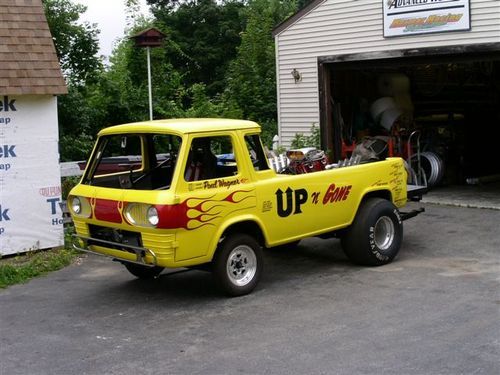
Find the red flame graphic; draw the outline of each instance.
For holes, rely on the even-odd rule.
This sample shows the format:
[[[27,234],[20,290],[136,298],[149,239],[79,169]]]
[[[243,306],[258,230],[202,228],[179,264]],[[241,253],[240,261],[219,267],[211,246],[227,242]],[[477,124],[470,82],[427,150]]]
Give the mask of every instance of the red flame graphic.
[[[251,191],[239,190],[231,193],[221,199],[212,199],[216,195],[206,198],[189,198],[179,204],[173,205],[156,205],[160,219],[158,228],[168,229],[183,228],[187,230],[193,230],[208,225],[215,225],[212,221],[222,217],[230,211],[225,209],[234,204],[240,203],[247,199],[252,197],[252,195],[245,195],[241,197],[235,196],[239,193],[249,193]],[[219,203],[213,205],[210,203]]]

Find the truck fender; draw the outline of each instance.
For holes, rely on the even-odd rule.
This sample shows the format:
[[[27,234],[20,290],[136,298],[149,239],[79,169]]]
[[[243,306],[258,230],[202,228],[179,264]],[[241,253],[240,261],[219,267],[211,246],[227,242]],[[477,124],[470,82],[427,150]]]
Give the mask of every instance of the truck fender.
[[[251,215],[245,215],[241,216],[235,217],[224,222],[218,229],[211,241],[208,255],[210,259],[213,259],[219,243],[223,238],[224,234],[233,229],[238,231],[238,227],[242,229],[240,230],[247,233],[253,229],[258,231],[256,240],[264,247],[268,242],[266,233],[264,229],[264,225],[258,217]]]
[[[367,188],[359,195],[359,199],[356,206],[356,210],[353,210],[349,219],[349,226],[353,223],[355,217],[363,201],[369,198],[376,197],[388,200],[388,201],[392,202],[392,196],[391,192],[387,186],[383,186],[381,187]]]

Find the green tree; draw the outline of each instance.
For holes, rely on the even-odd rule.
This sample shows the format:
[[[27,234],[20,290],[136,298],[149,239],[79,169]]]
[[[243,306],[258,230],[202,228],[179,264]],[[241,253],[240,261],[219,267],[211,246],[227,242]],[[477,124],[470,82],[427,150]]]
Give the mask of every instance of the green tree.
[[[99,49],[98,42],[98,36],[99,32],[95,24],[83,23],[78,23],[80,16],[87,8],[80,4],[75,4],[69,0],[42,0],[46,16],[53,39],[62,70],[68,83],[74,85],[82,85],[90,81],[97,79],[102,68],[102,60],[97,55]]]
[[[103,107],[103,112],[106,116],[100,120],[101,126],[138,121],[148,120],[148,91],[146,53],[144,49],[135,47],[133,41],[125,38],[114,51],[110,59],[111,65],[103,75],[99,87],[101,100],[99,104]],[[173,67],[168,58],[167,48],[153,48],[151,52],[153,111],[154,118],[203,117],[230,116],[240,116],[238,111],[222,102],[219,97],[209,98],[204,83],[197,83],[190,86],[184,86],[181,74]],[[147,28],[152,25],[138,24],[129,34]],[[164,43],[169,44],[168,40]]]
[[[190,1],[188,0],[147,0],[147,3],[151,6],[153,11],[157,11],[159,10],[166,11],[164,10],[171,11],[175,9],[175,8],[179,6],[180,3],[184,3]]]
[[[297,8],[300,9],[301,9],[310,4],[313,0],[298,0]]]
[[[241,108],[244,117],[260,122],[263,126],[265,134],[270,139],[276,131],[277,115],[276,104],[275,49],[272,31],[275,26],[294,13],[297,5],[296,0],[250,0],[246,11],[247,23],[246,28],[242,35],[242,40],[235,60],[231,63],[227,78],[227,88],[224,96],[229,101],[234,101],[237,107]]]
[[[224,90],[224,77],[230,61],[236,56],[236,49],[240,42],[240,34],[244,27],[244,20],[241,12],[244,7],[243,1],[231,0],[220,1],[212,0],[195,0],[181,1],[149,0],[157,25],[169,36],[166,45],[166,58],[170,61],[174,69],[182,75],[182,82],[185,87],[190,87],[194,84],[201,83],[205,85],[207,93],[212,97]]]
[[[276,103],[274,42],[271,33],[273,28],[296,10],[297,0],[225,0],[149,0],[155,16],[152,20],[141,17],[137,11],[137,0],[125,0],[130,12],[128,36],[154,25],[167,35],[164,45],[151,51],[154,118],[195,117],[219,117],[250,118],[263,124],[265,135],[271,138],[276,131]],[[82,29],[74,29],[84,7],[72,4],[70,0],[44,0],[45,5],[60,58],[69,82],[69,94],[59,99],[61,154],[63,160],[80,160],[86,158],[97,132],[105,126],[148,119],[148,91],[145,49],[136,48],[130,39],[124,38],[114,51],[110,59],[110,64],[105,70],[97,56],[97,30],[88,25]],[[83,50],[72,46],[90,46],[96,47],[85,51],[89,59],[79,66],[77,57]],[[72,40],[70,35],[83,39],[78,43]]]
[[[97,55],[98,51],[98,37],[99,31],[96,26],[88,23],[79,23],[80,16],[87,8],[68,0],[42,0],[46,16],[62,70],[68,85],[68,94],[59,97],[58,104],[60,151],[62,161],[85,159],[92,147],[96,120],[102,117],[102,109],[98,104],[100,100],[95,98],[96,94],[92,86],[99,80],[103,67],[101,58]]]
[[[61,160],[63,161],[82,160],[87,158],[92,148],[94,137],[94,126],[100,117],[101,109],[97,106],[92,105],[92,98],[89,88],[68,85],[68,94],[59,98],[58,103],[59,131],[59,140]]]
[[[140,31],[153,26],[164,32],[167,36],[162,47],[151,49],[151,58],[153,107],[153,118],[195,117],[241,117],[240,111],[229,103],[224,102],[219,95],[208,94],[207,86],[204,82],[192,83],[185,79],[185,72],[175,67],[172,61],[172,50],[178,48],[178,44],[173,39],[171,31],[166,30],[164,24],[155,20],[135,18],[135,25],[128,31],[128,35],[133,35]],[[109,113],[103,121],[105,125],[144,120],[148,119],[148,105],[146,52],[144,48],[137,48],[132,40],[124,38],[114,51],[110,59],[110,66],[103,75],[99,87],[102,96],[101,103],[105,108],[105,112]],[[134,7],[134,0],[129,0],[130,8]]]

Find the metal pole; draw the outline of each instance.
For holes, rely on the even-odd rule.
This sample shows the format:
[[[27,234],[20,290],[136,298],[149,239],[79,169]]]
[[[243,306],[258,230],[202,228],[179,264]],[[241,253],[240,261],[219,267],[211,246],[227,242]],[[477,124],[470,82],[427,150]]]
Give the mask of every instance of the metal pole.
[[[153,119],[152,97],[152,93],[151,76],[150,57],[150,48],[148,45],[146,49],[147,51],[147,58],[148,78],[148,82],[149,102],[149,116],[151,122]]]

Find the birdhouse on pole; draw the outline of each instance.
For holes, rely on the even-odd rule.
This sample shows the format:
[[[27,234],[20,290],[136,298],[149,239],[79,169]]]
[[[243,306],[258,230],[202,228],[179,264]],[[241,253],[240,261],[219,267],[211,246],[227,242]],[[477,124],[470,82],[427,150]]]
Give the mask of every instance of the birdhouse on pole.
[[[158,47],[162,45],[163,39],[167,36],[157,29],[153,27],[140,32],[129,38],[134,40],[137,47]]]
[[[140,32],[130,37],[130,39],[133,39],[136,47],[142,48],[146,48],[147,54],[148,83],[149,103],[149,114],[150,120],[153,120],[152,97],[151,72],[150,53],[150,49],[161,46],[166,35],[157,29],[153,27]]]

